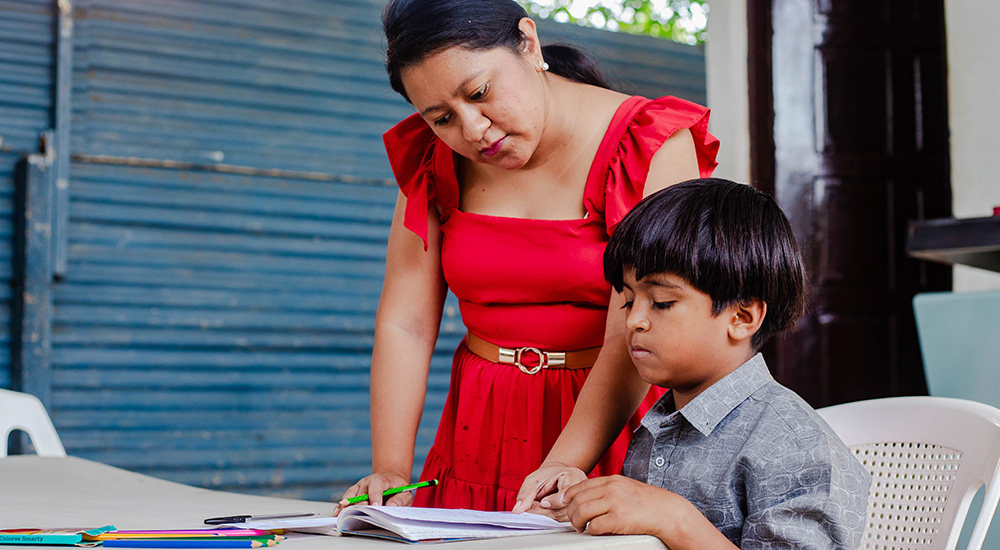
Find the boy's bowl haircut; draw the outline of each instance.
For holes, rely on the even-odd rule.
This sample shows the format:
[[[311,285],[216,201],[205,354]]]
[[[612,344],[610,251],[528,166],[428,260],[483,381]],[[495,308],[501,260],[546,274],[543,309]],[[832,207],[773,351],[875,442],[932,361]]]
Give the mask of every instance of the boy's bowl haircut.
[[[718,178],[702,178],[676,184],[659,191],[642,200],[618,225],[605,251],[604,258],[605,277],[618,292],[622,291],[625,272],[634,269],[636,281],[654,273],[670,273],[683,277],[697,289],[709,295],[713,302],[713,312],[717,315],[728,306],[759,299],[767,305],[766,315],[759,331],[753,336],[751,344],[755,350],[776,334],[792,326],[805,308],[806,274],[790,224],[774,200],[750,186]]]

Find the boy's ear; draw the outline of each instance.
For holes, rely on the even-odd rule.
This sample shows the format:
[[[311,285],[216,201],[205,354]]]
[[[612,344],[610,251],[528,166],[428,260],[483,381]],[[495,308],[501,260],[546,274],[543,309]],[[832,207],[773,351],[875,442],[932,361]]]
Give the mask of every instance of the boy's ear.
[[[733,306],[731,322],[728,328],[730,338],[739,341],[751,339],[759,330],[766,314],[766,303],[756,298]]]

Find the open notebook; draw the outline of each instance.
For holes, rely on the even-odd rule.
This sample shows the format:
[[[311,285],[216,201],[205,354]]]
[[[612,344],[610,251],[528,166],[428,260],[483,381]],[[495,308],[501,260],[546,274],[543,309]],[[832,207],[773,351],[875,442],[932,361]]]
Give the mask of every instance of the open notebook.
[[[520,514],[509,512],[488,512],[454,509],[368,506],[353,506],[342,512],[339,518],[339,529],[342,534],[372,536],[413,543],[427,543],[561,532],[574,530],[570,524],[558,522],[550,518],[530,513]]]
[[[268,529],[321,534],[336,534],[370,536],[412,543],[428,543],[574,531],[570,524],[558,522],[548,517],[529,513],[517,514],[510,512],[487,512],[457,509],[425,508],[358,505],[347,508],[339,517],[303,518],[269,521],[252,521],[237,525],[244,528]]]

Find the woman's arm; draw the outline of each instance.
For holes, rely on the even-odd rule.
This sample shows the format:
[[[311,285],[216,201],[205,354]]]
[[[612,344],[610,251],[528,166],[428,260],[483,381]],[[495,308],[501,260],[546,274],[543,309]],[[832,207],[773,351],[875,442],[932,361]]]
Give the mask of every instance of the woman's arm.
[[[569,421],[540,468],[526,478],[519,493],[514,511],[524,511],[535,506],[538,500],[548,494],[566,489],[558,483],[569,477],[562,476],[567,466],[589,472],[618,435],[649,389],[649,385],[640,379],[628,353],[625,337],[624,301],[618,293],[612,291],[608,313],[604,345],[598,358],[580,393]],[[645,196],[675,183],[700,177],[693,139],[689,130],[682,129],[672,135],[653,156],[644,191]]]
[[[624,301],[619,293],[612,292],[604,344],[597,361],[580,393],[569,421],[546,458],[546,463],[554,462],[576,467],[585,472],[590,472],[620,432],[648,391],[649,385],[640,379],[631,361],[625,339]]]
[[[385,489],[410,483],[416,434],[423,408],[430,361],[438,335],[447,287],[441,270],[439,221],[436,212],[429,214],[428,250],[424,250],[423,241],[402,225],[407,198],[400,192],[395,209],[388,244],[385,280],[377,312],[374,346],[371,369],[370,394],[373,463],[373,474],[361,480],[344,494],[344,498],[366,493],[371,495],[370,503],[381,504],[381,494]],[[406,492],[390,498],[390,503],[405,505],[412,501],[412,493]]]

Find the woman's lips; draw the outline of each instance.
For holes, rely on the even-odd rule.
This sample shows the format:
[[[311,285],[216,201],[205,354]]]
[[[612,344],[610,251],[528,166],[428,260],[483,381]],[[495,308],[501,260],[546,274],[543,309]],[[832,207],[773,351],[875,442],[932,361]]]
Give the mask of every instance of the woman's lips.
[[[501,149],[502,145],[506,138],[506,136],[495,142],[488,147],[481,150],[481,153],[486,156],[489,157],[495,156]]]

